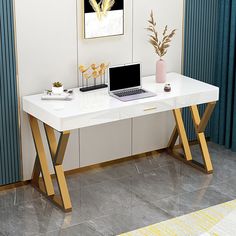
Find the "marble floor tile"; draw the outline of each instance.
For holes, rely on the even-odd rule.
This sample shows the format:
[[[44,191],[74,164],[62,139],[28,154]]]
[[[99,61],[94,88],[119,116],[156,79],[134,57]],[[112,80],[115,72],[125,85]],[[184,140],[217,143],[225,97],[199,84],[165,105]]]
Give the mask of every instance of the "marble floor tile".
[[[137,175],[138,173],[133,160],[125,162],[121,163],[120,163],[110,166],[105,167],[103,168],[103,172],[108,176],[113,179],[118,179],[126,176],[130,176]]]
[[[93,170],[91,170],[73,175],[71,175],[67,177],[67,181],[68,189],[71,191],[80,189],[87,186],[101,183],[108,180],[117,179],[121,178],[125,176],[130,176],[138,174],[137,170],[134,164],[134,161],[129,161],[125,162]],[[56,189],[59,189],[55,181],[55,185]]]
[[[228,179],[228,180],[224,182],[216,183],[212,184],[211,187],[220,192],[233,198],[234,199],[236,199],[236,178],[234,177],[230,179]]]
[[[191,192],[205,188],[207,188],[219,182],[219,180],[211,174],[212,175],[206,175],[192,176],[184,175],[180,177],[182,182],[182,188],[187,192]]]
[[[225,182],[229,180],[230,179],[234,178],[236,175],[236,162],[229,160],[227,161],[223,161],[216,163],[213,162],[214,170],[213,175],[218,178],[221,182]],[[223,157],[219,157],[222,159],[224,158],[225,160],[225,156]]]
[[[75,191],[71,192],[71,195],[73,206],[81,210],[86,209],[84,210],[88,211],[92,210],[93,216],[100,215],[102,211],[105,215],[109,211],[118,208],[124,207],[124,208],[137,201],[135,194],[130,191],[122,185],[116,180],[111,180],[83,188],[80,192]],[[98,213],[96,215],[95,209]]]
[[[0,236],[13,236],[50,235],[48,236],[61,235],[104,236],[113,235],[132,230],[165,220],[170,218],[188,213],[231,200],[236,198],[236,154],[216,144],[209,143],[209,148],[214,167],[214,173],[209,176],[171,157],[165,153],[149,153],[143,158],[85,172],[74,175],[68,176],[67,180],[73,207],[73,212],[65,214],[61,211],[43,197],[39,193],[29,186],[19,188],[7,191],[0,192]],[[201,160],[200,151],[199,147],[195,146],[190,148],[195,159]]]
[[[216,144],[212,142],[208,142],[208,147],[210,152],[212,153],[223,152],[227,151],[231,152],[233,152],[227,149],[223,146],[218,144]]]
[[[97,170],[93,170],[86,172],[80,173],[73,175],[67,176],[67,182],[68,188],[70,191],[79,190],[84,187],[95,184],[99,184],[100,183],[111,179],[107,174],[103,172],[103,169],[99,169]]]
[[[87,186],[82,188],[78,191],[76,190],[70,192],[72,202],[73,210],[72,212],[65,215],[61,214],[61,218],[65,218],[60,226],[62,228],[66,228],[78,224],[114,213],[118,211],[121,211],[129,208],[136,204],[140,204],[142,201],[135,194],[124,187],[118,181],[114,179],[114,180],[105,181],[97,184]]]
[[[23,235],[27,236],[28,235],[35,235],[39,233],[45,233],[49,231],[60,229],[63,219],[60,214],[60,211],[56,208],[50,203],[43,199],[39,199],[31,202],[25,202],[12,207],[0,209],[0,216],[1,222],[4,222],[8,227],[9,235],[19,235],[19,236]]]
[[[9,208],[2,208],[6,211],[0,211],[0,215],[4,216],[4,221],[7,225],[6,229],[10,231],[10,235],[29,235],[44,234],[47,232],[54,231],[56,233],[62,229],[66,229],[79,224],[109,215],[119,213],[141,203],[140,199],[136,197],[134,193],[130,192],[115,180],[112,180],[88,186],[80,189],[80,191],[70,191],[73,208],[73,212],[65,214],[55,207],[45,199],[40,199],[29,203],[25,203]],[[67,231],[62,231],[62,235],[66,235]],[[5,229],[1,232],[7,232]]]
[[[172,164],[179,161],[177,161],[170,156],[165,152],[159,152],[161,153],[155,152],[151,152],[149,153],[141,155],[145,158],[141,158],[134,161],[138,174],[141,174],[155,170],[158,168],[163,167]]]
[[[140,174],[147,172],[149,172],[156,169],[160,167],[159,163],[160,155],[155,155],[155,156],[151,154],[143,154],[142,157],[134,161],[134,164],[137,170],[137,173]]]
[[[24,186],[9,190],[0,192],[0,208],[7,207],[15,206],[19,204],[25,202],[29,202],[38,199],[42,197],[40,193],[29,185],[28,186]]]
[[[6,209],[8,208],[4,208],[0,209],[0,236],[7,236],[11,235],[11,232],[12,230],[10,226],[10,220],[12,216],[12,212],[10,212]]]
[[[164,168],[160,168],[154,171],[138,175],[139,176],[126,177],[118,180],[125,187],[131,191],[135,193],[141,198],[151,202],[160,199],[165,198],[178,193],[184,192],[184,189],[182,187],[182,183],[179,175],[178,172],[174,172],[171,170],[173,170],[172,166],[167,166]]]
[[[145,226],[166,220],[171,218],[171,216],[165,212],[154,205],[149,203],[141,203],[141,204],[118,211],[106,216],[98,218],[89,222],[90,225],[103,235],[109,236],[116,235],[136,229],[142,227],[144,224]]]
[[[94,229],[89,223],[83,223],[64,229],[47,233],[43,235],[50,236],[102,236],[102,234],[101,234]],[[38,236],[43,236],[42,234]]]
[[[178,216],[186,214],[216,205],[225,202],[232,200],[233,198],[218,191],[214,188],[210,187],[209,188],[203,189],[197,191],[186,193],[181,194],[169,197],[156,202],[155,205],[169,214],[175,217]]]

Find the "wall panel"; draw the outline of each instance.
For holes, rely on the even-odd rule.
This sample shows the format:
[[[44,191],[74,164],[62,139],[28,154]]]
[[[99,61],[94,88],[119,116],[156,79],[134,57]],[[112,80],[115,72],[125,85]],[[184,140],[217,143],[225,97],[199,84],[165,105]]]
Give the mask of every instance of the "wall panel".
[[[160,38],[166,24],[171,29],[177,28],[177,32],[169,49],[167,53],[164,58],[167,64],[167,72],[181,72],[182,56],[182,49],[183,15],[183,0],[164,0],[149,0],[147,1],[133,0],[133,61],[142,62],[143,72],[143,76],[151,75],[155,74],[156,66],[156,62],[159,58],[155,53],[153,48],[148,41],[148,33],[146,29],[148,25],[147,21],[150,17],[150,15],[152,9],[157,23],[157,27],[159,34]]]
[[[21,96],[39,93],[44,89],[50,87],[52,82],[56,80],[62,81],[66,87],[75,87],[80,84],[77,68],[77,64],[87,64],[104,62],[108,62],[112,65],[130,63],[133,61],[139,61],[143,63],[144,67],[144,71],[143,75],[153,74],[155,70],[155,64],[156,58],[151,47],[147,42],[147,33],[144,29],[146,25],[151,8],[160,10],[158,17],[162,26],[166,22],[172,27],[178,28],[178,33],[169,52],[167,60],[169,67],[169,71],[175,71],[180,72],[181,68],[182,24],[182,0],[179,0],[174,3],[175,9],[170,8],[169,14],[163,11],[174,1],[168,0],[168,3],[160,0],[156,1],[150,0],[150,4],[146,4],[146,2],[137,0],[124,0],[125,4],[125,34],[121,36],[84,40],[83,37],[83,0],[15,0],[16,7],[17,34],[20,86],[20,94]],[[74,131],[71,138],[68,150],[66,154],[65,163],[66,169],[73,169],[83,165],[90,164],[85,160],[91,158],[88,148],[88,144],[92,147],[97,146],[97,141],[88,135],[84,135],[83,130],[81,130],[82,134],[80,138],[80,131]],[[21,115],[22,121],[23,162],[24,174],[24,179],[29,179],[31,175],[35,152],[26,114],[22,113]],[[116,153],[122,156],[130,153],[127,148],[122,153],[122,147],[112,156],[104,156],[105,145],[101,150],[98,150],[98,157],[104,158],[101,161],[111,160],[117,157]],[[108,147],[117,147],[116,140],[112,139],[105,135],[103,143]],[[101,127],[93,127],[86,129],[86,133],[100,132]],[[107,133],[112,133],[116,126],[111,124],[106,129]],[[129,121],[124,128],[123,132],[132,127]],[[117,138],[118,141],[122,137],[122,128]],[[81,151],[78,144],[85,145],[83,150]],[[156,127],[154,118],[151,127]]]
[[[152,115],[149,115],[133,119],[132,138],[132,155],[134,155],[160,149],[166,148],[174,128],[174,118],[172,112],[163,112]]]
[[[16,70],[15,50],[14,39],[14,26],[13,5],[13,1],[11,0],[8,1],[0,0],[0,185],[12,183],[16,182],[20,180],[20,143],[18,115],[18,106],[17,89]]]
[[[132,62],[132,13],[133,3],[132,5],[133,0],[124,0],[124,35],[109,37],[98,38],[92,39],[84,39],[83,36],[84,25],[83,20],[83,0],[77,0],[77,19],[78,25],[77,23],[78,37],[78,63],[81,64],[89,65],[93,63],[97,63],[106,62],[111,64],[109,65],[118,65]]]
[[[42,92],[43,90],[51,87],[52,82],[57,81],[62,81],[66,88],[77,87],[77,38],[76,29],[77,25],[76,20],[76,0],[15,0],[16,16],[17,45],[18,49],[19,83],[20,97]],[[31,177],[32,169],[35,157],[35,152],[27,115],[22,110],[21,114],[22,142],[24,179],[28,179]],[[69,147],[66,153],[65,159],[66,169],[71,169],[79,166],[79,160],[78,155],[79,151],[78,132],[73,132],[69,141]],[[49,153],[47,148],[47,155]]]
[[[131,139],[132,141],[131,132],[132,128],[131,127],[131,119],[129,119],[120,121],[86,128],[80,129],[80,163],[81,167],[87,166],[125,157],[131,156]]]
[[[185,23],[184,46],[184,69],[183,73],[188,76],[214,85],[214,74],[216,63],[216,45],[218,24],[219,4],[219,0],[185,0]],[[187,126],[188,136],[189,134],[190,139],[196,139],[194,132],[194,128],[192,122],[190,122],[189,116],[190,116],[189,112],[185,110],[184,113],[185,122]],[[199,111],[203,112],[205,106],[201,106]],[[209,137],[209,126],[206,133]]]
[[[137,0],[133,0],[133,61],[141,62],[144,76],[156,74],[156,62],[159,58],[155,53],[153,48],[148,41],[148,33],[146,29],[148,24],[147,19],[148,21],[152,9],[157,23],[157,28],[160,36],[166,24],[172,29],[176,28],[177,32],[165,57],[164,58],[167,64],[167,72],[181,72],[182,58],[183,14],[183,0],[175,0],[177,1],[168,0],[164,1],[160,0],[148,0],[148,2]],[[133,138],[132,149],[134,154],[155,150],[166,147],[168,143],[174,125],[173,114],[170,112],[164,112],[164,113],[148,116],[136,118],[133,121]]]

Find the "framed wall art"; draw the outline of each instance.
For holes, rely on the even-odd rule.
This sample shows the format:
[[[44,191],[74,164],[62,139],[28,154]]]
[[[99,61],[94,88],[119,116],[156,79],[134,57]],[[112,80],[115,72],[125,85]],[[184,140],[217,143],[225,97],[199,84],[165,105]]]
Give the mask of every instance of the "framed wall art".
[[[121,35],[125,34],[124,33],[124,0],[84,0],[84,38],[87,39],[112,36]]]

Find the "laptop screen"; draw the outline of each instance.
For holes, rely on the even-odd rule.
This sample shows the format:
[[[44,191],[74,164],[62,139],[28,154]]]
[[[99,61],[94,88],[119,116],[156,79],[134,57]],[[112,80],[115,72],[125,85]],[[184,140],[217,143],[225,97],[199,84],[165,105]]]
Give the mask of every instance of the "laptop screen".
[[[141,85],[140,78],[141,78],[140,71],[140,64],[133,64],[131,65],[127,65],[116,67],[109,68],[109,75],[110,91],[112,91],[124,89],[129,88],[136,87]]]

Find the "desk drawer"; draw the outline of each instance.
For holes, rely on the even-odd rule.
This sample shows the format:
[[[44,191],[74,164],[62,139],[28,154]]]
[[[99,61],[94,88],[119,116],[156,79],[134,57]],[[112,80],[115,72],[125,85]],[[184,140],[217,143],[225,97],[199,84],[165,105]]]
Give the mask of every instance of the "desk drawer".
[[[128,107],[124,109],[120,112],[120,117],[121,119],[125,119],[142,116],[154,114],[160,112],[171,110],[172,110],[174,106],[173,102],[171,103],[159,101],[153,101],[155,102],[150,102],[146,104],[137,104],[136,106]]]
[[[74,127],[80,128],[98,125],[112,122],[117,121],[120,119],[120,115],[118,111],[104,111],[102,112],[94,113],[90,114],[82,115],[79,117],[70,118],[62,123],[62,126],[64,130],[70,130],[74,129]]]
[[[118,111],[114,111],[110,110],[112,111],[107,111],[101,112],[97,114],[90,115],[89,120],[90,125],[95,125],[100,124],[113,122],[119,120],[119,113]]]

